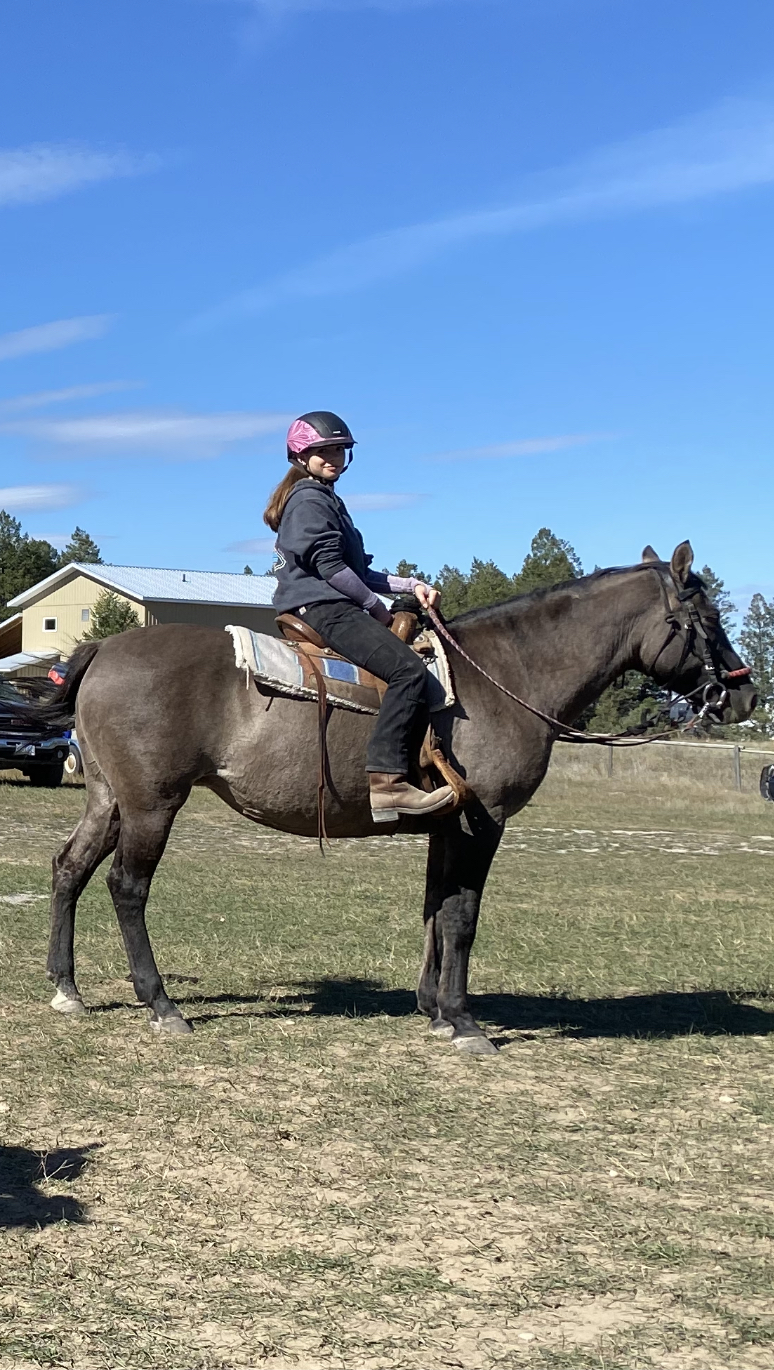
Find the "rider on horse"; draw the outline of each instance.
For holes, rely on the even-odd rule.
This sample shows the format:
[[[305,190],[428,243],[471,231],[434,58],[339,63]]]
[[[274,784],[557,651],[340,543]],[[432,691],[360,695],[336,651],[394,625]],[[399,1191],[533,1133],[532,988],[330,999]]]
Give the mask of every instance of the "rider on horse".
[[[347,425],[333,412],[319,411],[303,415],[289,427],[286,452],[292,468],[271,495],[263,519],[277,533],[274,604],[279,612],[291,612],[302,617],[332,649],[388,684],[367,750],[366,769],[369,775],[371,807],[374,821],[391,821],[395,813],[424,816],[446,808],[453,799],[453,790],[447,785],[428,793],[408,782],[410,744],[426,714],[426,669],[415,652],[390,631],[391,615],[381,599],[382,594],[413,593],[424,608],[438,602],[438,591],[413,577],[400,577],[373,571],[361,537],[334,486],[351,461],[355,441]]]

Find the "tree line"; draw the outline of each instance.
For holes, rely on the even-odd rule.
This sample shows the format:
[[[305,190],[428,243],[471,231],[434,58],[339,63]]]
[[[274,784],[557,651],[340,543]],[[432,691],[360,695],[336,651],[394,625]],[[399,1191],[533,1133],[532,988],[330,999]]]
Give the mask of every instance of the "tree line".
[[[0,510],[0,622],[15,612],[8,608],[8,601],[52,574],[59,568],[72,562],[103,563],[100,550],[95,541],[82,529],[76,526],[66,547],[59,553],[47,540],[34,538],[22,531],[21,522],[4,510]]]
[[[14,614],[7,602],[69,563],[104,564],[99,546],[86,531],[76,526],[64,549],[59,553],[48,540],[34,538],[23,532],[21,522],[4,510],[0,510],[0,622]],[[88,640],[107,637],[140,625],[139,617],[129,603],[113,591],[105,590],[97,599],[92,610],[89,627],[83,636]]]

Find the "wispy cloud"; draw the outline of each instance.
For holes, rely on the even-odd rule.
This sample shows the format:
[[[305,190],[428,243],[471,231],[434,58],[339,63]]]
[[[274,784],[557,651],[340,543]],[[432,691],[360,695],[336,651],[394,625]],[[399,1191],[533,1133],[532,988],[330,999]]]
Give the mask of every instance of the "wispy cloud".
[[[260,312],[292,298],[315,297],[355,290],[413,269],[476,240],[492,239],[563,223],[611,217],[685,204],[772,183],[774,179],[774,102],[769,99],[731,99],[680,122],[607,147],[531,182],[531,188],[510,204],[457,214],[383,232],[353,243],[229,300],[197,322],[212,323],[235,314]]]
[[[123,151],[109,152],[92,149],[76,144],[36,144],[31,146],[0,150],[0,205],[10,205],[45,201],[93,183],[155,170],[161,164],[156,156],[136,156]]]
[[[13,512],[28,512],[63,509],[80,503],[84,497],[83,489],[74,485],[64,484],[41,484],[0,488],[0,508]]]
[[[554,452],[609,438],[615,435],[603,433],[590,433],[539,437],[512,441],[491,445],[452,450],[434,455],[426,459],[432,461],[463,461],[485,459],[499,459],[534,455]]]
[[[0,400],[0,414],[19,413],[90,398],[94,398],[110,393],[136,388],[142,383],[129,381],[112,381],[86,384],[55,390],[42,391]]]
[[[349,495],[343,492],[345,496],[346,503],[348,507],[357,511],[387,511],[407,508],[426,498],[426,494],[393,492],[353,494]]]
[[[275,551],[275,538],[268,537],[249,539],[235,542],[227,546],[225,550],[230,553],[250,555],[267,555]]]
[[[257,439],[284,429],[292,417],[287,414],[260,412],[229,412],[209,414],[195,414],[165,411],[137,410],[126,412],[65,419],[37,419],[0,423],[0,433],[20,435],[47,445],[77,451],[80,456],[142,456],[155,455],[178,459],[214,457],[231,444]]]
[[[100,314],[55,321],[0,335],[0,360],[7,360],[27,355],[57,350],[78,342],[96,339],[104,335],[115,316],[108,314]]]

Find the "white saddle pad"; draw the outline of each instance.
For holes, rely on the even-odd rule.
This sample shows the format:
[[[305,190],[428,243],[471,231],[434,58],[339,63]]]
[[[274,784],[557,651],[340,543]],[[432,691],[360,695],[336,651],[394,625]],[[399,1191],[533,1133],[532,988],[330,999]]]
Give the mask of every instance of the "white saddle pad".
[[[296,698],[317,699],[317,693],[304,684],[302,668],[297,655],[290,644],[283,639],[260,633],[240,625],[227,625],[225,631],[231,634],[234,644],[236,668],[244,670],[248,689],[251,677],[280,694]],[[435,713],[455,703],[455,696],[446,654],[436,634],[428,629],[423,635],[433,643],[434,653],[419,654],[428,671],[428,699],[430,711]],[[361,684],[361,671],[354,664],[335,658],[322,657],[315,660],[326,679],[327,694],[333,705],[361,713],[376,714],[379,709],[355,702],[335,690],[337,681],[352,685]]]

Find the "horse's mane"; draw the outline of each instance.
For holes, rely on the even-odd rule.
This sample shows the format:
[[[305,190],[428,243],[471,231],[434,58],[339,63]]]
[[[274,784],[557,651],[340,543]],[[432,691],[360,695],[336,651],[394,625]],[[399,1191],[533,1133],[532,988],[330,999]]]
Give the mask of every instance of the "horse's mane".
[[[671,577],[670,566],[665,562],[650,561],[638,563],[632,566],[600,568],[587,575],[570,579],[548,586],[539,587],[527,592],[509,597],[490,605],[466,611],[449,621],[454,625],[470,625],[487,622],[507,609],[522,609],[564,592],[584,590],[605,579],[647,570],[656,570],[662,578]],[[704,586],[701,577],[691,572],[689,582]]]

